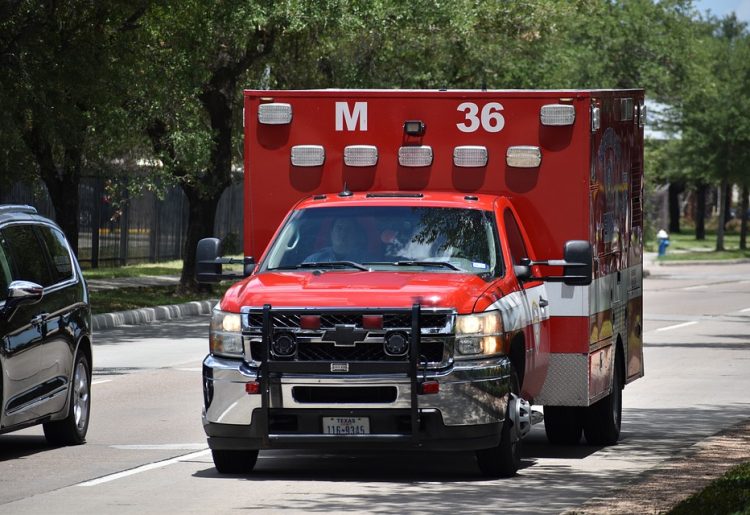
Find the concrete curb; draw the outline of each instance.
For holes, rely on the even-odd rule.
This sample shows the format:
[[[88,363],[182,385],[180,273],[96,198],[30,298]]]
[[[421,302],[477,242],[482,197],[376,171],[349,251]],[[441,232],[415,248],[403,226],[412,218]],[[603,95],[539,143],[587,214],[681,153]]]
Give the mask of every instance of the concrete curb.
[[[213,300],[196,301],[175,305],[160,306],[151,308],[145,308],[102,314],[92,315],[92,327],[94,331],[102,329],[109,329],[119,327],[125,325],[140,325],[163,320],[172,320],[192,316],[209,314],[218,300],[212,299]]]
[[[738,258],[740,259],[722,260],[696,260],[674,261],[659,261],[658,259],[653,261],[652,265],[657,267],[664,266],[670,267],[671,266],[709,265],[727,265],[749,263],[750,259],[744,258]]]

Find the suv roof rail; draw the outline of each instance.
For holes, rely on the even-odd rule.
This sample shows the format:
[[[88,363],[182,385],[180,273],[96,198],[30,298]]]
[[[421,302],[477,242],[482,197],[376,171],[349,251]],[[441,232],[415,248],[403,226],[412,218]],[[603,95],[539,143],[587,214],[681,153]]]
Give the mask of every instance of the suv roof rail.
[[[37,210],[32,206],[28,205],[16,204],[10,204],[6,205],[0,205],[0,214],[9,213],[16,213],[37,214]]]

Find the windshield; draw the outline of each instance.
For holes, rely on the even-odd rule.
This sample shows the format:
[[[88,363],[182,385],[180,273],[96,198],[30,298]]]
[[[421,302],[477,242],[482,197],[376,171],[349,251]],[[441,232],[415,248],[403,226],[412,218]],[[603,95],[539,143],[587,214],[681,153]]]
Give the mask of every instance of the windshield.
[[[374,207],[340,207],[312,208],[295,211],[290,217],[274,242],[261,270],[332,268],[349,268],[367,270],[398,270],[408,267],[419,267],[436,271],[471,273],[490,276],[499,274],[499,255],[494,218],[490,212],[471,209],[435,207],[378,206]]]

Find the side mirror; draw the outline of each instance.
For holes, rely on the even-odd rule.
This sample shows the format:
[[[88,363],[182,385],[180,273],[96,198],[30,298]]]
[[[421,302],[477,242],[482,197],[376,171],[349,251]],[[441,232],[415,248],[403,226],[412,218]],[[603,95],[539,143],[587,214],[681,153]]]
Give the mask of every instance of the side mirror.
[[[221,255],[221,241],[217,238],[204,238],[198,242],[196,254],[196,280],[200,283],[217,283],[221,281],[222,269],[222,262],[218,259]]]
[[[221,241],[216,238],[204,238],[199,241],[196,252],[196,280],[200,283],[217,283],[224,279],[236,280],[251,275],[254,268],[254,261],[252,257],[244,257],[243,259],[221,258],[222,248]],[[222,268],[222,264],[243,264],[242,274],[231,272],[223,273]]]
[[[44,289],[41,285],[28,281],[17,280],[10,283],[8,290],[8,295],[4,307],[1,314],[9,320],[17,308],[22,305],[28,305],[38,303],[43,297],[44,293]]]
[[[593,275],[593,251],[590,242],[583,240],[570,240],[565,243],[563,252],[566,264],[563,269],[564,284],[569,285],[587,285],[591,284]]]
[[[526,265],[520,264],[522,265],[514,265],[513,268],[514,274],[518,281],[522,282],[527,281],[532,278],[531,267]]]

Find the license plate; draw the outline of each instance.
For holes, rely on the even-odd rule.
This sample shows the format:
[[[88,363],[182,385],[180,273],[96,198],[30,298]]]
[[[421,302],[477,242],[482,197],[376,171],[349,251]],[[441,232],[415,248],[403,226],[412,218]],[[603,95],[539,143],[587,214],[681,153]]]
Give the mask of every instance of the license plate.
[[[370,434],[369,418],[367,417],[323,417],[323,434],[347,435]]]

